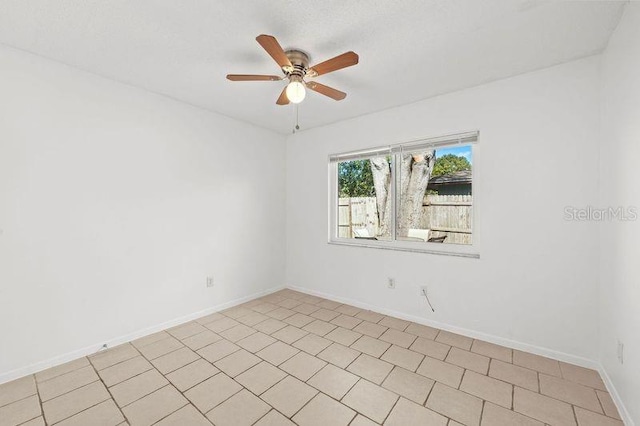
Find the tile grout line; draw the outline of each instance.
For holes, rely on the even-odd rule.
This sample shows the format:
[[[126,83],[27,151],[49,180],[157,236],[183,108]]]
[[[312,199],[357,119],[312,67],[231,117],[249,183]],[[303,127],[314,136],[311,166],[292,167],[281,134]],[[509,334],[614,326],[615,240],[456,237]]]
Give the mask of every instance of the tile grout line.
[[[395,401],[391,408],[385,417],[382,422],[382,424],[384,424],[391,414],[398,403],[402,397],[401,395],[398,395],[398,397]]]
[[[271,409],[279,413],[285,417],[286,418],[290,418],[286,416],[286,415],[263,399],[260,395],[264,395],[266,393],[271,389],[284,380],[288,377],[295,377],[285,372],[286,375],[268,388],[259,395],[257,395],[247,388],[243,387],[243,388],[248,390],[248,391],[254,395],[266,404],[271,407]],[[254,424],[256,423],[270,412],[272,410],[269,410],[266,414],[256,421]]]
[[[39,401],[40,399],[36,389],[36,393],[31,394],[15,400],[0,407],[0,409],[7,407],[10,405],[23,401],[34,396],[38,396]]]
[[[45,401],[43,401],[43,404],[54,400],[58,398],[69,394],[77,390],[95,383],[99,381],[99,379],[96,379],[88,383],[84,384],[83,384],[75,388],[55,396]]]
[[[144,398],[170,385],[179,392],[179,390],[173,386],[172,382],[166,378],[164,374],[159,371],[151,362],[151,361],[142,354],[138,348],[130,342],[127,343],[140,355],[137,355],[128,359],[104,368],[103,370],[133,359],[139,356],[149,362],[152,367],[149,369],[128,378],[116,384],[111,385],[114,387],[118,385],[148,372],[154,370],[165,379],[168,383],[155,390],[136,399],[121,407],[116,401],[108,386],[103,382],[101,377],[90,359],[89,360],[100,380],[102,382],[114,403],[118,408],[127,422],[130,423],[128,418],[124,413],[123,409]],[[176,351],[174,350],[158,357],[156,359]],[[162,339],[148,344],[153,344],[166,339]],[[184,407],[183,404],[178,410]],[[186,405],[191,402],[186,398],[185,399],[189,401]],[[182,349],[183,348],[179,348],[175,350]],[[169,415],[174,413],[172,411]],[[184,344],[182,347],[186,347]],[[196,360],[192,362],[198,361]]]
[[[141,352],[141,356],[142,356],[153,365],[153,361],[158,359],[166,355],[168,355],[181,349],[187,346],[183,344],[182,343],[182,342],[172,336],[170,337],[172,338],[179,341],[180,342],[182,346],[171,350],[168,352],[162,354],[153,358],[149,358],[142,353]],[[162,340],[161,341],[155,342],[153,344],[161,342]],[[169,339],[165,339],[163,340],[168,340]],[[138,348],[135,349],[138,350]]]
[[[109,388],[104,382],[97,369],[90,358],[86,357],[89,363],[92,367],[95,373],[106,390],[110,397],[113,403],[118,409],[127,423],[130,423],[129,420],[125,414],[120,406],[118,405]],[[135,348],[133,349],[137,351],[137,348],[133,347]]]
[[[59,375],[48,379],[41,382],[42,383],[46,383],[72,373],[74,373],[82,369],[90,367],[95,371],[96,371],[91,364],[87,356],[82,358],[87,358],[87,361],[89,364]],[[45,403],[56,399],[60,397],[68,394],[76,390],[94,383],[100,380],[98,375],[98,378],[88,383],[83,384],[75,388],[65,392],[59,394],[43,402]],[[39,400],[41,401],[41,405],[43,404],[39,389],[38,382],[36,378],[34,373],[34,377],[37,389]],[[81,357],[77,359],[82,359]]]
[[[277,412],[279,413],[276,409],[270,406],[272,408],[269,410],[263,415],[254,422],[250,424],[253,425],[251,426],[255,425],[268,415],[272,410]],[[281,412],[280,414],[282,414]]]
[[[192,364],[193,364],[198,361],[202,360],[206,361],[195,351],[194,351],[190,348],[189,348],[192,352],[196,354],[199,358],[189,362],[173,370],[166,372],[168,373],[163,373],[158,370],[164,377]]]
[[[573,416],[574,420],[578,426],[580,423],[578,422],[576,410],[574,405],[571,405],[571,409]]]
[[[231,395],[222,401],[217,404],[212,408],[205,413],[210,413],[218,407],[220,406],[230,399],[244,390],[246,390],[253,395],[259,399],[274,410],[279,411],[259,396],[262,395],[269,391],[272,388],[285,379],[291,375],[285,373],[286,375],[268,388],[259,395],[256,394],[252,391],[236,381],[235,378],[228,375],[221,370],[219,371],[229,378],[240,386],[241,386],[241,389]],[[239,375],[256,366],[254,365],[241,373],[237,374]],[[270,410],[264,415],[267,415]],[[207,415],[204,416],[208,419]],[[259,418],[256,422],[260,420]],[[265,416],[259,417],[261,418]],[[293,377],[295,376],[290,376]],[[191,404],[194,405],[196,404]]]
[[[186,402],[186,403],[175,410],[169,413],[160,419],[151,424],[155,424],[178,411],[188,405],[191,405],[189,400],[185,398]],[[145,396],[146,397],[151,395],[164,389],[168,387],[172,387],[177,390],[176,391],[180,392],[170,382],[169,383],[157,389],[151,393]],[[141,398],[135,401],[139,401],[144,398]],[[134,403],[132,403],[127,406],[129,406]]]
[[[350,390],[354,388],[360,381],[364,381],[369,383],[375,386],[380,387],[382,388],[382,386],[376,384],[362,377],[358,376],[359,380],[350,388]],[[400,395],[385,388],[382,389],[384,389],[396,395],[398,398],[394,403],[392,407],[387,415],[381,424],[383,424],[386,419],[393,409],[401,396],[402,395]],[[376,424],[378,424],[377,422],[365,414],[358,411],[356,409],[349,406],[343,403],[343,405],[350,408],[355,411],[355,412],[372,421]],[[347,392],[340,401],[342,404],[341,400],[345,398],[348,393],[349,392]]]
[[[427,402],[428,402],[431,395],[432,394],[435,387],[436,381],[432,379],[429,380],[431,380],[434,382],[432,386],[430,388],[428,392],[425,400],[423,404],[419,404],[427,408],[429,407],[426,407]]]
[[[480,423],[481,425],[484,415],[484,413],[487,401],[482,399],[482,403],[480,415]]]
[[[139,355],[123,360],[104,368],[100,370],[95,369],[95,367],[93,368],[97,371],[96,372],[108,369],[109,368],[120,365],[133,359],[139,356],[146,360],[142,355]],[[93,365],[91,362],[89,363]]]
[[[556,400],[571,405],[576,408],[580,408],[582,410],[589,411],[590,413],[594,413],[611,419],[621,421],[606,414],[604,411],[600,412],[595,411],[589,408],[588,408],[565,401],[556,399]],[[556,398],[547,395],[541,394],[544,396],[554,399]]]
[[[466,375],[469,370],[465,368],[464,370],[463,368],[463,372],[457,387],[454,389],[460,390],[458,391],[464,392],[464,391],[460,389],[464,380],[464,379]]]
[[[47,426],[47,420],[46,422],[43,406],[42,398],[41,398],[37,380],[35,373],[30,376],[33,378],[35,387],[36,387],[36,393],[20,400],[22,400],[28,398],[32,396],[37,396],[40,409],[40,415],[41,417],[42,416],[43,421]],[[23,423],[33,420],[40,416],[38,416],[35,417],[24,422]],[[13,402],[17,402],[19,401],[15,401]]]
[[[76,372],[81,369],[84,368],[88,367],[90,365],[85,365],[74,369],[57,375],[41,381],[39,382],[35,378],[36,374],[33,374],[34,378],[34,380],[36,380],[36,383],[42,383],[46,383],[51,381]],[[88,357],[82,357],[75,360],[71,361],[72,362],[79,360],[83,358],[87,358],[88,361]]]
[[[290,420],[295,423],[293,420],[293,417],[303,410],[308,404],[318,396],[321,392],[317,390],[313,387],[309,385],[308,386],[312,387],[312,389],[316,391],[316,392],[312,398],[311,398],[306,402],[297,410],[293,413],[290,417],[285,415]],[[307,384],[306,382],[302,381],[301,380],[302,383]]]
[[[208,361],[202,358],[199,358],[202,360],[210,364],[219,371],[213,374],[213,375],[206,378],[201,381],[198,382],[187,388],[183,391],[177,388],[177,387],[171,380],[167,378],[169,381],[178,391],[179,392],[183,394],[204,382],[217,375],[222,370],[220,370]],[[200,360],[196,360],[178,369],[173,371],[172,373],[177,371],[194,363]]]
[[[112,384],[111,386],[107,386],[108,388],[112,388],[132,379],[140,376],[150,371],[155,369],[153,366],[152,367],[146,370],[139,373],[133,375],[124,380],[121,381],[117,383]]]
[[[604,406],[597,391],[594,388],[594,391],[596,395],[596,399],[598,400],[600,408],[601,408],[602,412],[605,416],[609,417],[604,408]]]
[[[118,383],[111,386],[112,387],[122,384],[136,377],[138,377],[153,370],[155,371],[170,383],[171,383],[150,361],[139,352],[138,348],[133,345],[131,345],[139,354],[139,355],[153,366],[149,369],[130,377],[123,381]],[[121,407],[119,403],[115,399],[112,394],[109,387],[105,385],[106,388],[114,402],[118,407],[118,408],[122,410],[127,407],[136,402],[154,393],[158,390],[166,386],[166,384],[126,404]],[[104,369],[109,368],[108,366]],[[101,377],[98,375],[102,381]],[[136,357],[132,357],[131,359]]]
[[[105,402],[109,400],[110,399],[104,399],[69,416],[59,420],[53,423],[50,424],[52,425],[57,424],[61,422],[69,419],[92,408]],[[89,386],[93,384],[98,382],[98,380],[97,380],[82,386],[64,394],[60,395],[61,396],[66,395],[72,392]],[[59,396],[57,397],[47,401],[46,402],[52,401],[59,397]],[[126,416],[125,419],[126,421]]]
[[[37,416],[32,418],[18,424],[17,425],[17,426],[21,426],[25,425],[30,422],[39,418],[42,417],[43,420],[44,421],[46,426],[46,423],[43,415],[39,415]]]
[[[191,405],[209,421],[207,414],[220,405],[241,391],[241,390],[234,393],[206,412],[204,412],[184,394],[189,390],[202,383],[220,374],[223,374],[233,380],[234,379],[227,375],[221,370],[218,369],[218,373],[214,374],[214,375],[191,387],[183,392],[176,388],[177,391],[182,394],[183,397],[187,400],[189,405]]]
[[[205,329],[193,335],[186,337],[185,340],[199,335],[204,333],[208,331],[213,333],[214,332],[210,330],[204,325],[202,325]],[[191,347],[189,348],[193,350]],[[185,346],[189,347],[186,345],[185,345]]]
[[[520,412],[521,411],[512,410],[513,412],[525,417],[529,419],[532,419],[536,421],[541,422],[545,424],[545,426],[548,424],[544,422],[545,421],[530,416],[527,414]],[[562,402],[568,405],[569,405],[573,412],[574,405],[570,404],[550,397],[548,397],[555,400],[556,401]],[[514,385],[514,391],[516,387],[521,388],[519,389],[528,390],[529,392],[533,392],[527,389],[523,388],[522,388],[516,385]],[[541,395],[546,397],[546,395],[540,394]],[[577,422],[575,423],[579,426]],[[515,401],[514,404],[515,406]],[[620,425],[623,426],[625,425]]]

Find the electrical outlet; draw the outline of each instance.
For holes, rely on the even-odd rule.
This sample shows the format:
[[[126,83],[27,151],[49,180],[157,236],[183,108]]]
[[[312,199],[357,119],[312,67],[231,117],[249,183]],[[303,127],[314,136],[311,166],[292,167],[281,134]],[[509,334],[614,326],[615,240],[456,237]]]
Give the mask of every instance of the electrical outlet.
[[[621,365],[622,364],[624,363],[624,343],[618,340],[617,345],[617,357]]]
[[[396,285],[395,283],[395,279],[393,278],[388,278],[387,287],[390,289],[395,289]]]
[[[214,285],[214,281],[213,277],[207,277],[206,280],[206,286],[209,287],[213,287]]]

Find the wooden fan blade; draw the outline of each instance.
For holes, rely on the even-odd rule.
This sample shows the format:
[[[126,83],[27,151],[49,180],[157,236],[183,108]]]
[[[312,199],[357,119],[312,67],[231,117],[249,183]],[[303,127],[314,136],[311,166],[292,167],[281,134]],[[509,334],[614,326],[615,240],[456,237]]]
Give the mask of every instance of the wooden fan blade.
[[[325,74],[341,69],[358,64],[359,60],[359,56],[355,52],[350,51],[318,64],[311,67],[311,71],[316,73],[314,75],[321,75]]]
[[[289,99],[287,98],[286,91],[287,86],[285,86],[285,87],[282,91],[276,103],[278,105],[285,105],[289,104]]]
[[[322,84],[315,82],[307,82],[306,85],[309,89],[329,97],[337,101],[342,100],[346,97],[346,93],[342,92],[338,90]]]
[[[275,61],[281,68],[286,67],[292,67],[291,63],[284,51],[274,36],[266,35],[262,34],[255,38],[258,42],[264,49]]]
[[[226,78],[232,81],[278,81],[283,79],[283,77],[274,76],[270,75],[255,75],[233,74],[228,74]]]

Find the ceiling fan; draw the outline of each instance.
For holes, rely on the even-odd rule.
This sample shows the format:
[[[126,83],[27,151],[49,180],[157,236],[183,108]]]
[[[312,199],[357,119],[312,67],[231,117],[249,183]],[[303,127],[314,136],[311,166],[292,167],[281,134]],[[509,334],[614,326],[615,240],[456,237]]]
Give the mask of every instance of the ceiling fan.
[[[228,74],[227,79],[234,81],[280,81],[288,78],[288,83],[281,93],[276,103],[281,106],[291,103],[300,103],[306,96],[306,88],[338,101],[346,98],[346,93],[314,81],[305,80],[358,64],[359,59],[358,55],[351,51],[345,53],[313,66],[309,68],[309,55],[299,50],[290,50],[284,51],[274,36],[262,34],[255,38],[258,42],[281,68],[284,76],[264,75]]]

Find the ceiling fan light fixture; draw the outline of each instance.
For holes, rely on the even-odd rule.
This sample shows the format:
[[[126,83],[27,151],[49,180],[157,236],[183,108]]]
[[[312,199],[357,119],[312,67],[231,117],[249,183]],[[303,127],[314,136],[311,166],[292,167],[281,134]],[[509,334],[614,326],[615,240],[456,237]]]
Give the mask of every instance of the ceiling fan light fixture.
[[[286,95],[288,99],[291,103],[297,104],[303,101],[306,95],[306,91],[305,86],[301,78],[292,78],[286,89]]]

